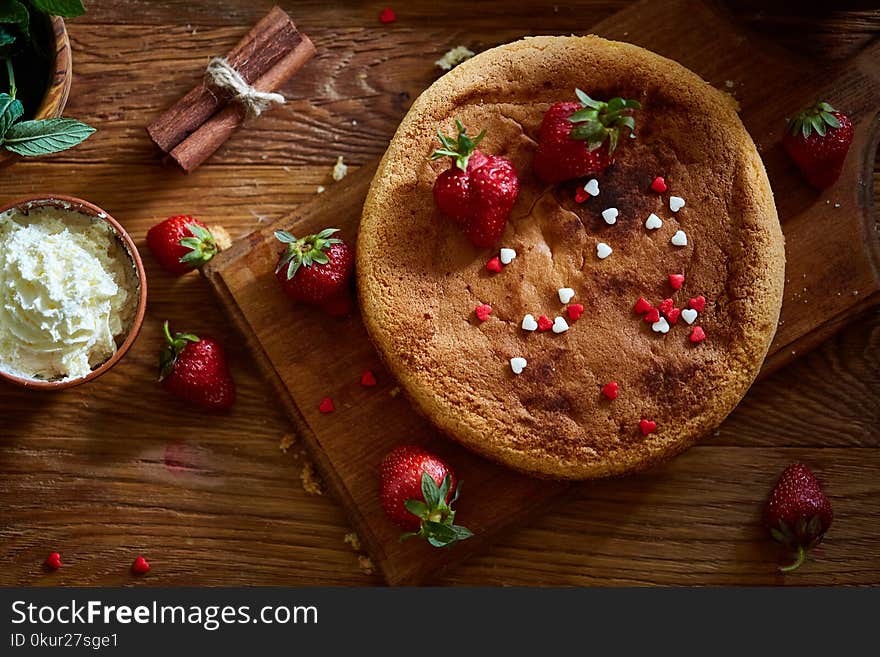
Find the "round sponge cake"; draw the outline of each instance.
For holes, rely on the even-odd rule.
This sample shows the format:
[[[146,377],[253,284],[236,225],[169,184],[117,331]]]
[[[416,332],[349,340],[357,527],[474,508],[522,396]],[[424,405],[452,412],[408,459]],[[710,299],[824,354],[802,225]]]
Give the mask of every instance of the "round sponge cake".
[[[364,322],[376,348],[414,405],[444,433],[476,452],[521,471],[554,478],[587,479],[635,471],[679,453],[720,423],[741,399],[759,371],[777,326],[784,281],[784,244],[767,176],[755,146],[737,116],[734,101],[680,65],[636,46],[590,37],[532,37],[483,52],[442,77],[419,97],[402,122],[379,167],[365,205],[357,246],[358,288]],[[520,193],[498,247],[514,249],[517,256],[498,274],[485,267],[498,250],[472,247],[459,227],[435,209],[432,184],[450,160],[429,162],[439,130],[452,135],[456,118],[474,135],[486,128],[481,151],[510,158],[520,177]],[[532,161],[544,112],[555,102],[573,100],[576,87],[603,101],[616,96],[638,99],[635,139],[622,139],[614,164],[596,178],[600,193],[579,204],[574,197],[585,180],[559,185],[545,185],[533,176]],[[649,322],[633,308],[641,296],[657,308],[664,299],[673,299],[668,321]],[[521,327],[524,316],[566,319],[567,331],[528,331]],[[571,288],[584,313],[574,321],[559,296],[559,288]],[[473,310],[484,303],[493,308],[488,318],[480,322]],[[650,187],[656,176],[664,177],[669,189],[661,194]],[[669,274],[684,274],[684,286],[673,290]],[[511,358],[528,361],[519,376],[512,371]],[[616,400],[602,392],[608,382],[617,383]],[[617,220],[609,225],[601,213],[616,208]],[[652,212],[663,224],[658,228],[645,227]],[[600,242],[612,248],[609,257],[597,256]],[[673,195],[686,203],[674,212],[669,205]],[[691,341],[696,326],[707,337]]]

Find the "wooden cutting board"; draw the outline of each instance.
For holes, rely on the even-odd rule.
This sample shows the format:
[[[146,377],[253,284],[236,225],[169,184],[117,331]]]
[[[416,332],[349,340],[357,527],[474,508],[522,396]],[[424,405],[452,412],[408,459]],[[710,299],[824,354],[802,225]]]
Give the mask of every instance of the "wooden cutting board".
[[[203,272],[285,406],[325,480],[347,512],[368,551],[390,584],[417,584],[467,556],[504,529],[517,525],[572,489],[572,485],[542,481],[518,475],[475,456],[441,436],[411,408],[382,367],[357,316],[336,321],[308,308],[293,308],[272,276],[279,248],[271,233],[280,226],[300,235],[333,225],[354,242],[364,198],[377,165],[365,166],[291,214],[243,238],[209,264]],[[635,43],[681,62],[740,100],[743,121],[758,145],[770,176],[787,243],[786,288],[781,322],[762,375],[779,368],[819,343],[860,311],[880,301],[880,238],[872,212],[871,175],[878,138],[877,108],[880,97],[880,47],[875,43],[852,60],[824,68],[740,30],[717,11],[693,0],[656,2],[645,0],[584,31]],[[399,531],[384,518],[378,496],[379,467],[384,454],[403,442],[422,442],[453,463],[466,491],[458,505],[460,521],[475,531],[477,537],[445,550],[436,550],[416,541],[398,542]],[[825,194],[812,191],[802,181],[779,145],[784,117],[821,96],[852,115],[857,133],[841,181]],[[358,381],[365,368],[377,372],[378,386],[364,389]],[[336,412],[324,415],[317,408],[325,395],[334,399]]]

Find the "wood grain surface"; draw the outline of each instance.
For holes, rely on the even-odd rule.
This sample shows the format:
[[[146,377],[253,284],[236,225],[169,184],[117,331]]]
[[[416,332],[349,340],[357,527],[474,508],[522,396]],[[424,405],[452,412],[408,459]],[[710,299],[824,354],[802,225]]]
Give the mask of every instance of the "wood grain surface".
[[[120,365],[93,384],[56,394],[38,395],[0,386],[0,585],[252,585],[379,584],[379,575],[364,573],[363,555],[344,542],[349,525],[331,498],[306,494],[299,479],[304,459],[297,444],[283,453],[278,446],[292,430],[273,391],[267,387],[234,330],[197,274],[172,280],[143,249],[151,288],[147,319],[138,342]],[[439,74],[432,62],[459,42],[478,50],[527,34],[583,32],[627,3],[616,0],[573,3],[406,3],[391,27],[378,24],[379,3],[281,2],[320,52],[283,91],[293,100],[240,133],[189,178],[161,166],[143,128],[191,86],[192,76],[212,54],[224,52],[272,6],[270,2],[156,0],[139,3],[93,0],[87,16],[68,23],[74,56],[74,83],[66,114],[94,124],[100,130],[77,150],[7,168],[0,179],[1,199],[42,191],[76,194],[108,209],[142,244],[148,226],[169,215],[187,211],[240,237],[312,197],[317,185],[332,186],[328,174],[338,154],[355,166],[379,156],[413,97]],[[460,585],[880,583],[878,480],[880,461],[880,313],[873,309],[811,353],[755,386],[732,417],[712,437],[666,466],[637,477],[592,484],[544,516],[499,537],[487,550],[446,573],[438,583]],[[823,549],[799,573],[784,579],[775,574],[778,552],[757,526],[761,504],[779,471],[793,459],[804,459],[821,475],[837,514]],[[178,328],[213,334],[228,345],[241,398],[229,416],[206,416],[186,409],[154,385],[160,321],[168,317]],[[791,22],[784,15],[745,6],[734,10],[748,24],[782,27],[782,44],[801,44],[804,34],[823,32],[829,52],[850,56],[877,28],[877,13],[834,14],[830,24],[817,19]],[[133,578],[127,570],[138,553],[154,566],[146,578]],[[53,574],[40,567],[48,551],[59,550],[66,566]]]

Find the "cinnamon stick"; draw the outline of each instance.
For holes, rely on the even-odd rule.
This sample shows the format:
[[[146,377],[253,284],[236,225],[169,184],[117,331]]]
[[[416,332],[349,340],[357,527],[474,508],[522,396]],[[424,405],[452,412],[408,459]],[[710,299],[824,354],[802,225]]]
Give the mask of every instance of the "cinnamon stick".
[[[170,151],[169,155],[185,172],[189,173],[198,167],[224,143],[245,120],[245,113],[238,104],[230,104],[209,119],[200,127]],[[264,74],[250,84],[259,91],[270,92],[277,90],[301,68],[315,53],[315,46],[305,34],[300,34],[300,40],[292,50]]]
[[[253,84],[301,44],[303,36],[296,28],[291,18],[276,5],[272,10],[251,29],[226,56],[231,66],[237,70],[248,84]],[[167,154],[207,121],[227,100],[221,93],[208,87],[203,80],[167,111],[147,127],[147,131],[152,141]]]

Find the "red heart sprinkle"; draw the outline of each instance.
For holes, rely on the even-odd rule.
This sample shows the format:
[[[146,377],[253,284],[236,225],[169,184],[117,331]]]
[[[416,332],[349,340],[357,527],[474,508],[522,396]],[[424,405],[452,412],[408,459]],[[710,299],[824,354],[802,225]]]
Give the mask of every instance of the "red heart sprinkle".
[[[380,22],[384,24],[388,24],[396,21],[396,15],[393,9],[389,7],[384,7],[381,11],[379,15]]]
[[[666,192],[668,188],[666,183],[663,177],[657,176],[652,182],[650,186],[652,190],[658,193],[662,193]]]
[[[52,552],[46,559],[44,563],[45,566],[53,570],[61,569],[62,565],[60,554],[57,552]]]
[[[657,308],[653,308],[647,312],[644,317],[644,321],[651,323],[655,323],[659,321],[660,317],[660,313]]]
[[[700,296],[693,298],[689,300],[689,307],[699,312],[703,312],[706,302],[705,296],[700,295]]]
[[[669,323],[669,324],[673,325],[677,323],[679,317],[682,309],[676,308],[672,308],[666,313],[666,317]]]
[[[618,382],[612,381],[602,386],[602,392],[609,400],[613,400],[617,398],[619,389]]]
[[[683,285],[685,281],[685,276],[682,274],[669,274],[669,280],[671,287],[675,290],[679,290]]]
[[[539,331],[544,332],[551,329],[554,323],[547,317],[541,314],[537,321]]]
[[[375,376],[372,371],[366,370],[362,375],[360,382],[362,386],[369,387],[375,386],[377,382]],[[332,400],[331,403],[332,406]]]
[[[689,338],[691,342],[695,344],[701,342],[706,339],[706,335],[703,329],[699,326],[693,326]]]
[[[146,560],[142,556],[138,556],[133,563],[131,568],[132,572],[136,575],[141,575],[146,573],[150,570],[150,566]]]
[[[590,194],[579,185],[575,193],[575,201],[579,204],[583,203],[590,198]]]
[[[635,312],[639,314],[643,314],[651,310],[653,307],[644,297],[640,297],[636,303],[634,309]]]
[[[582,314],[584,310],[583,304],[579,304],[575,303],[577,304],[572,304],[567,307],[567,313],[569,317],[572,321],[577,321]]]
[[[674,306],[674,302],[671,298],[667,298],[662,301],[658,306],[659,312],[666,316]]]
[[[641,419],[639,423],[639,427],[642,434],[646,436],[656,431],[657,425],[655,421],[645,419]]]
[[[475,308],[475,313],[477,317],[480,321],[486,321],[492,311],[492,307],[486,304],[482,304]]]
[[[326,396],[321,402],[319,406],[319,411],[325,414],[333,412],[335,409],[332,399]]]
[[[496,273],[501,272],[503,268],[503,266],[498,256],[495,256],[487,262],[486,267],[489,271]]]

